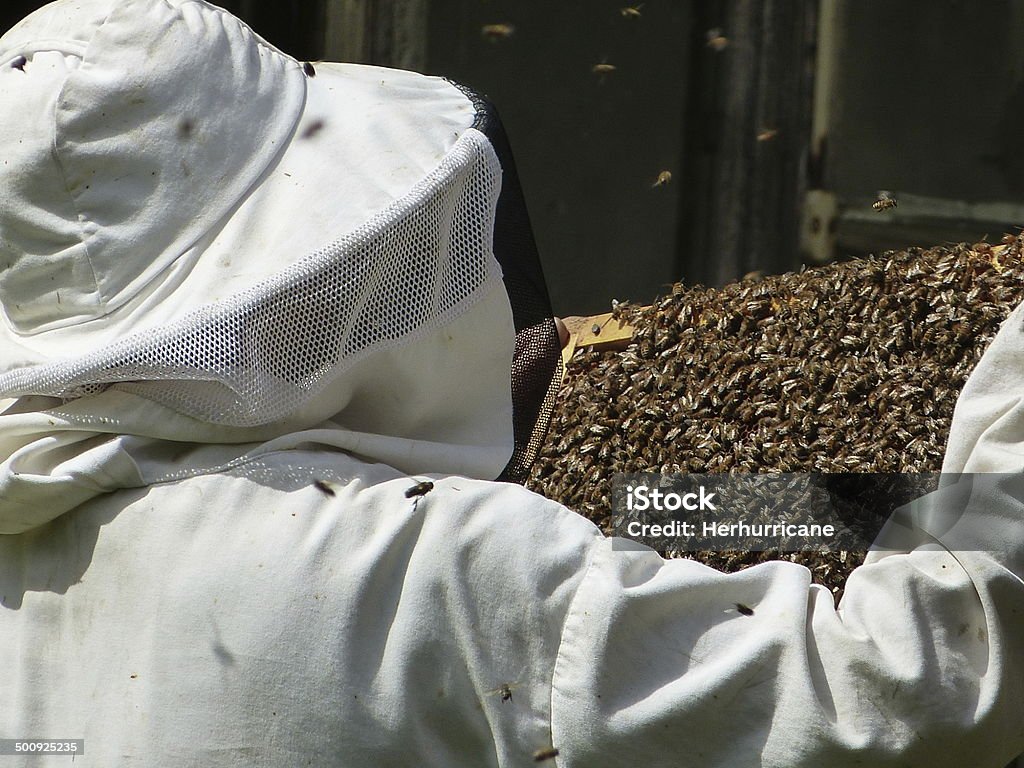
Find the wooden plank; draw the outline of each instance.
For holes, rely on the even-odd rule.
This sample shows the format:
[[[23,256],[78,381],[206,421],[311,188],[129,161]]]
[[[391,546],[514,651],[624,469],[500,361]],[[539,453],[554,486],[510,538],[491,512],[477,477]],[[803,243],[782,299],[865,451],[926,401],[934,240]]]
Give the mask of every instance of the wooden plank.
[[[592,349],[623,349],[631,342],[634,329],[623,320],[616,320],[611,313],[590,316],[571,316],[562,319],[569,331],[569,340],[562,353],[563,367],[563,375],[576,349],[585,347]]]

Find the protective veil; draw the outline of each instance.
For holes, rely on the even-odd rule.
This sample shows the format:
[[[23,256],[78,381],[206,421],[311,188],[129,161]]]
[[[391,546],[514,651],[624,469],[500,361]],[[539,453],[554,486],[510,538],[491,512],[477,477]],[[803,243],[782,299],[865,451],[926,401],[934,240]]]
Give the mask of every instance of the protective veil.
[[[364,66],[297,62],[264,42],[231,15],[198,0],[62,0],[32,15],[0,40],[0,398],[0,651],[0,738],[86,739],[76,766],[352,765],[526,766],[546,757],[564,766],[1002,765],[1024,748],[1022,476],[943,491],[963,513],[951,525],[926,505],[851,577],[839,611],[800,565],[773,563],[727,576],[690,561],[665,561],[646,549],[617,550],[589,521],[496,477],[520,475],[536,443],[557,359],[556,341],[501,131],[481,100],[442,80]],[[983,359],[957,408],[947,470],[1021,471],[1024,317],[1018,309]]]

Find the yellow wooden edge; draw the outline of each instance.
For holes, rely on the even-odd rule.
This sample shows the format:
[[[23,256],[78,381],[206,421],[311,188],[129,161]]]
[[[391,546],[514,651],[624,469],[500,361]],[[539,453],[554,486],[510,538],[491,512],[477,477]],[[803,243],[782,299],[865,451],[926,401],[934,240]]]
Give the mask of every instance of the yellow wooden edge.
[[[612,348],[621,348],[631,341],[634,329],[622,319],[616,320],[611,313],[592,316],[570,316],[562,319],[569,332],[569,340],[562,352],[563,374],[576,349],[582,347],[597,349]]]

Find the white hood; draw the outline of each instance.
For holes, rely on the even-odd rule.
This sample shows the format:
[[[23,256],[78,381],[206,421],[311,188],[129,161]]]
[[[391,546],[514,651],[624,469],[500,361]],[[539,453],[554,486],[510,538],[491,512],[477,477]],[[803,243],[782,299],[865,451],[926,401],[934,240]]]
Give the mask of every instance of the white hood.
[[[445,80],[372,67],[332,64],[304,65],[274,49],[231,15],[200,0],[94,0],[84,3],[67,0],[42,8],[0,39],[0,147],[14,158],[0,170],[0,397],[16,403],[0,416],[0,533],[16,533],[41,525],[97,494],[215,470],[264,445],[328,444],[409,473],[443,472],[494,480],[507,465],[514,448],[511,367],[518,327],[492,246],[503,169],[472,98]]]

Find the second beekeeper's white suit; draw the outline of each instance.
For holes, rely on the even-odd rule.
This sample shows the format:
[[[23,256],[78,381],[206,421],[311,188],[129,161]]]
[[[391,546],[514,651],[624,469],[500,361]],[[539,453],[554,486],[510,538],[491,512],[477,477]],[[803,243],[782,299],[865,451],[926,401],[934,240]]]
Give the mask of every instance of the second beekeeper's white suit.
[[[528,766],[541,761],[560,766],[991,766],[999,768],[1024,749],[1024,479],[952,485],[942,503],[967,509],[951,523],[926,505],[850,578],[840,609],[801,566],[779,561],[727,576],[692,561],[665,561],[645,549],[616,550],[589,521],[497,477],[520,469],[552,370],[543,367],[553,332],[516,299],[531,279],[495,255],[503,215],[515,216],[499,135],[481,103],[446,81],[369,67],[299,63],[265,43],[229,14],[197,0],[62,0],[34,14],[0,41],[0,456],[0,738],[85,739],[80,766]],[[959,405],[946,470],[1019,472],[1024,462],[1024,317],[1018,310],[981,362]],[[67,758],[0,757],[0,765],[66,765]]]

